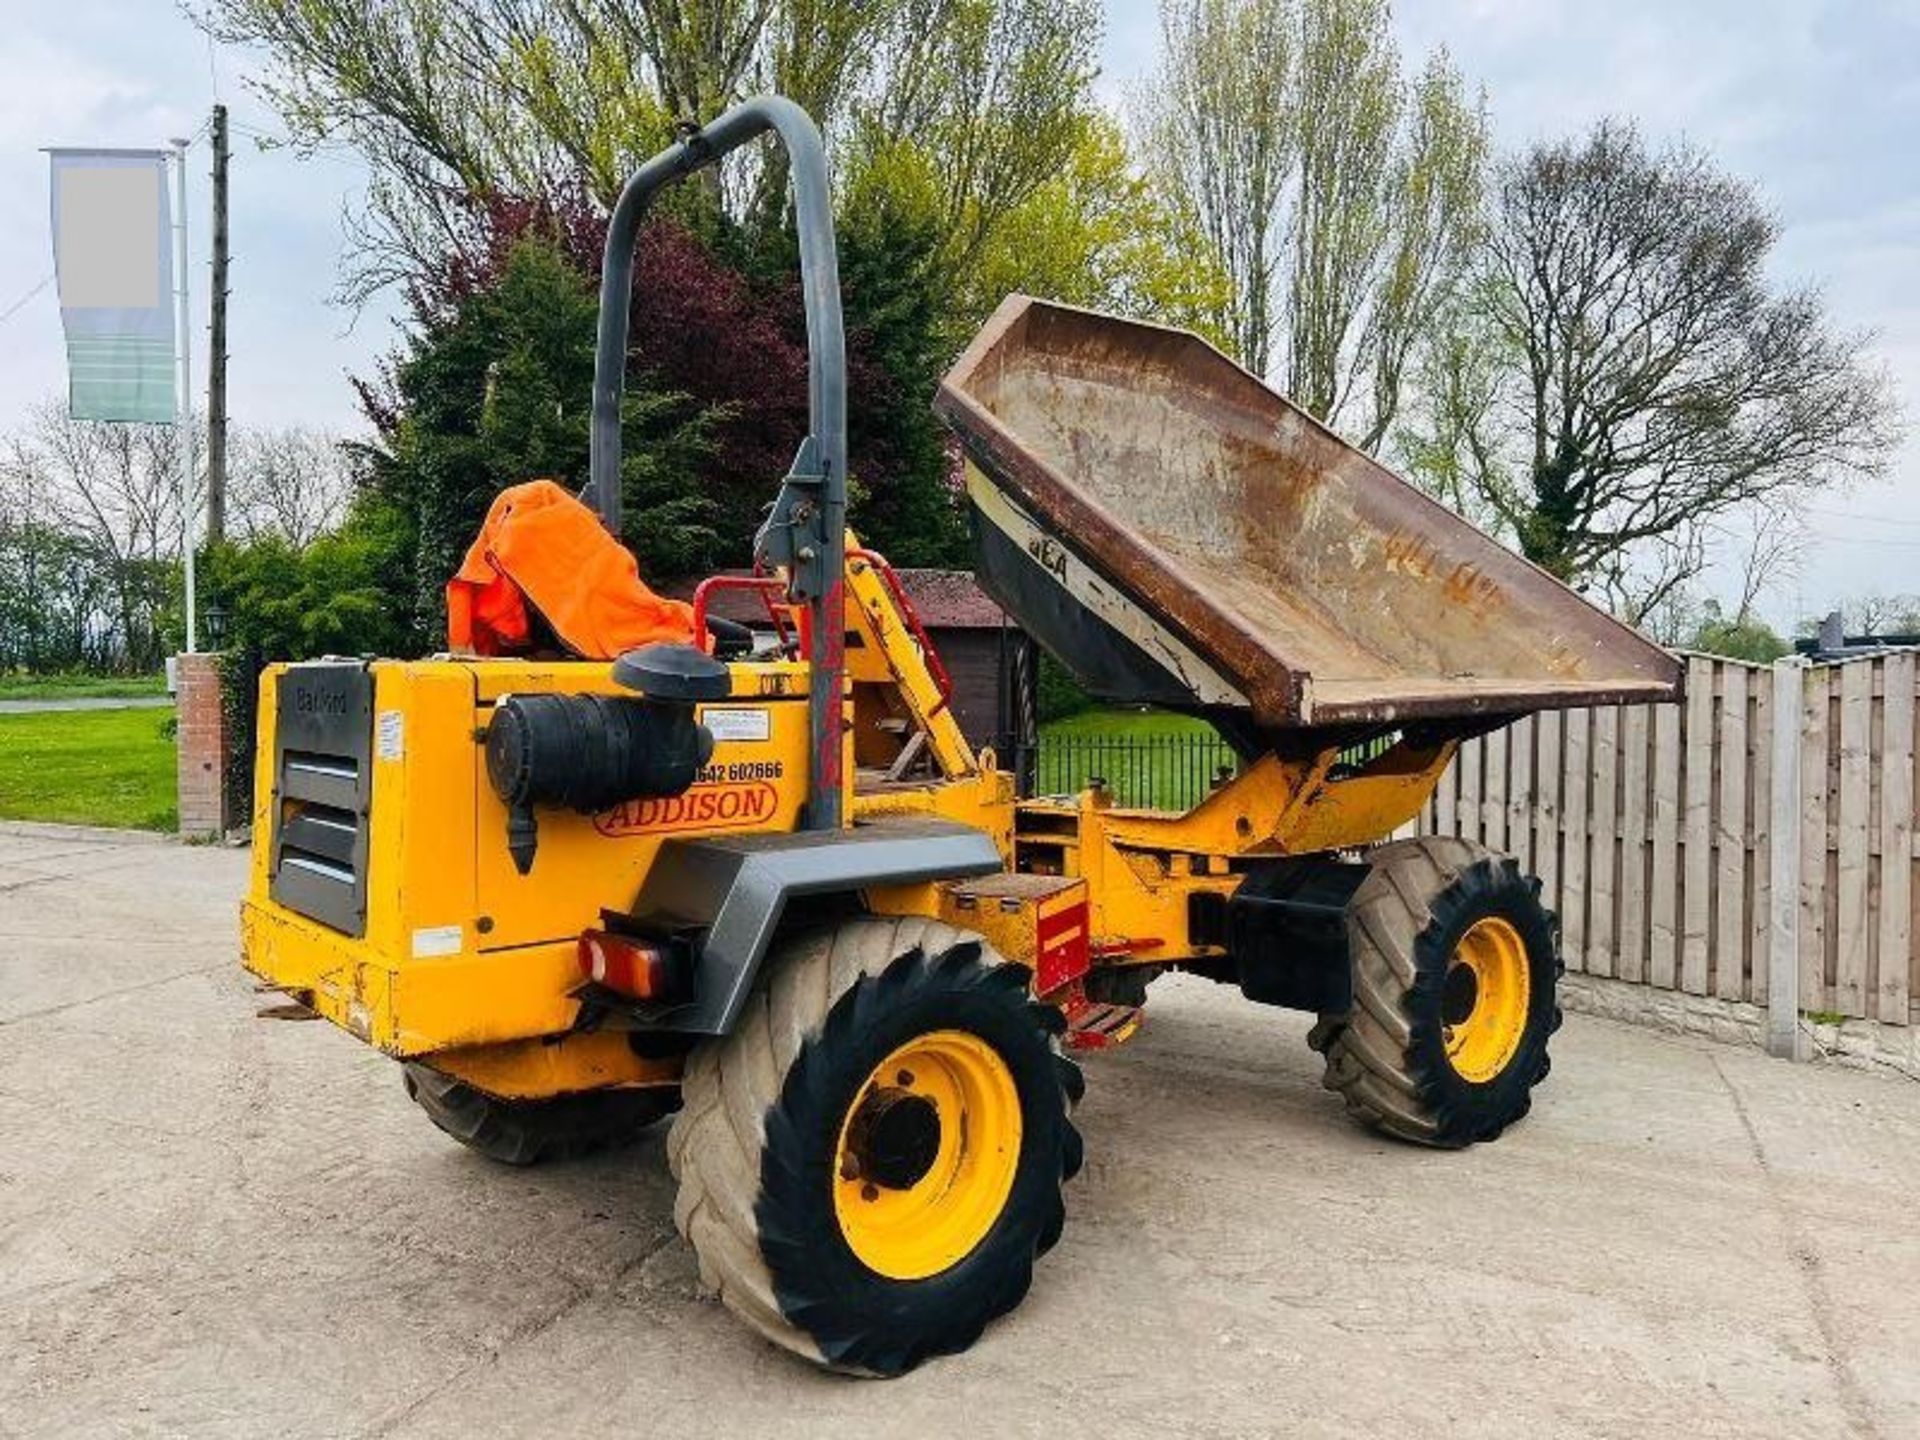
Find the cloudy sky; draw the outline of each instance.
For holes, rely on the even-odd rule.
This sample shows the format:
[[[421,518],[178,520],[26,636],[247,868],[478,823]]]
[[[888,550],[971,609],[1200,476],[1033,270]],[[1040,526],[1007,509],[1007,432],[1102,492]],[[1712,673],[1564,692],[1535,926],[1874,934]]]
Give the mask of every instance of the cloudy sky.
[[[1487,91],[1498,139],[1509,146],[1578,129],[1605,114],[1630,114],[1654,137],[1687,137],[1760,185],[1784,224],[1776,270],[1784,283],[1818,282],[1843,322],[1878,331],[1877,349],[1920,417],[1920,76],[1920,0],[1611,0],[1408,0],[1397,7],[1403,47],[1415,58],[1442,44]],[[238,422],[358,426],[346,375],[366,372],[394,337],[388,306],[355,314],[332,303],[342,243],[342,216],[361,180],[348,158],[256,148],[275,122],[243,85],[251,57],[212,49],[169,0],[0,0],[8,41],[0,50],[0,192],[16,197],[0,220],[0,428],[63,385],[58,317],[50,277],[44,145],[148,145],[200,131],[216,92],[235,114],[231,408]],[[1771,597],[1768,610],[1783,622],[1860,591],[1920,592],[1920,424],[1891,481],[1823,500],[1809,518],[1818,535],[1802,575]],[[1158,25],[1153,0],[1109,0],[1102,93],[1115,100],[1153,67]],[[204,258],[206,149],[203,134],[193,150],[192,243]]]

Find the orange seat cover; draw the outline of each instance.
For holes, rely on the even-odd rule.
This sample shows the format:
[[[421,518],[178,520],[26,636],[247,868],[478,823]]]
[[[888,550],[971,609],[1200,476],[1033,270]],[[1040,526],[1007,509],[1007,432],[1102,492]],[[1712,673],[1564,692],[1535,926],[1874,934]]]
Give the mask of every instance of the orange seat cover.
[[[657,596],[641,581],[634,556],[604,529],[595,513],[551,480],[536,480],[508,488],[496,497],[476,538],[447,588],[449,648],[488,656],[524,652],[532,645],[529,607],[543,617],[564,646],[584,659],[612,659],[628,649],[654,642],[691,643],[694,639],[691,606]]]

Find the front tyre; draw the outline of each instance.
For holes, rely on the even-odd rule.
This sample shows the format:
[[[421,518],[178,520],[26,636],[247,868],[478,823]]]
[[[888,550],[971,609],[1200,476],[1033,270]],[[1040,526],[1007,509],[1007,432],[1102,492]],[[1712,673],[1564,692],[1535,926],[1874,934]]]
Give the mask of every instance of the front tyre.
[[[1549,1071],[1548,1043],[1561,1018],[1554,994],[1560,967],[1555,920],[1538,900],[1538,883],[1522,875],[1515,861],[1458,838],[1428,837],[1380,846],[1367,856],[1372,869],[1348,905],[1348,934],[1353,970],[1354,1004],[1345,1014],[1322,1014],[1309,1042],[1326,1057],[1324,1084],[1342,1095],[1350,1112],[1378,1129],[1411,1141],[1452,1149],[1491,1139],[1529,1112],[1532,1089]]]
[[[897,1375],[933,1355],[960,1351],[1026,1294],[1034,1260],[1058,1239],[1064,1218],[1061,1185],[1080,1166],[1080,1141],[1067,1115],[1080,1075],[1052,1044],[1058,1013],[1029,1001],[1026,970],[1002,961],[976,937],[927,919],[860,919],[796,938],[767,960],[762,982],[734,1033],[695,1051],[683,1080],[686,1107],[668,1137],[669,1158],[680,1184],[674,1219],[697,1253],[703,1279],[737,1315],[779,1345],[831,1368],[878,1375]]]

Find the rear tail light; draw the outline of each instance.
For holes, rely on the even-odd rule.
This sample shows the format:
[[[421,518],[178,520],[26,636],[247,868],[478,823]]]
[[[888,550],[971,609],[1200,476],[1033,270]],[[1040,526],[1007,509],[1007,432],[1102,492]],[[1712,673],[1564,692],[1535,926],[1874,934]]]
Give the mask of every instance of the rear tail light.
[[[676,967],[670,950],[661,944],[591,928],[580,935],[577,948],[578,964],[585,979],[639,1000],[664,1000],[676,989]]]

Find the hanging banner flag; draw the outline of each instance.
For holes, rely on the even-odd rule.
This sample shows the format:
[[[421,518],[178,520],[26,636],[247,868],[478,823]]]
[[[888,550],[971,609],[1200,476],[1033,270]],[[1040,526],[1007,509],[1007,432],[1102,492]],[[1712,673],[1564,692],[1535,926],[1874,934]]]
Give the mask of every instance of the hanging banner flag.
[[[156,150],[50,149],[52,230],[58,289],[67,344],[72,417],[91,420],[170,422],[177,420],[176,337],[173,296],[172,223],[166,178],[166,151]]]

